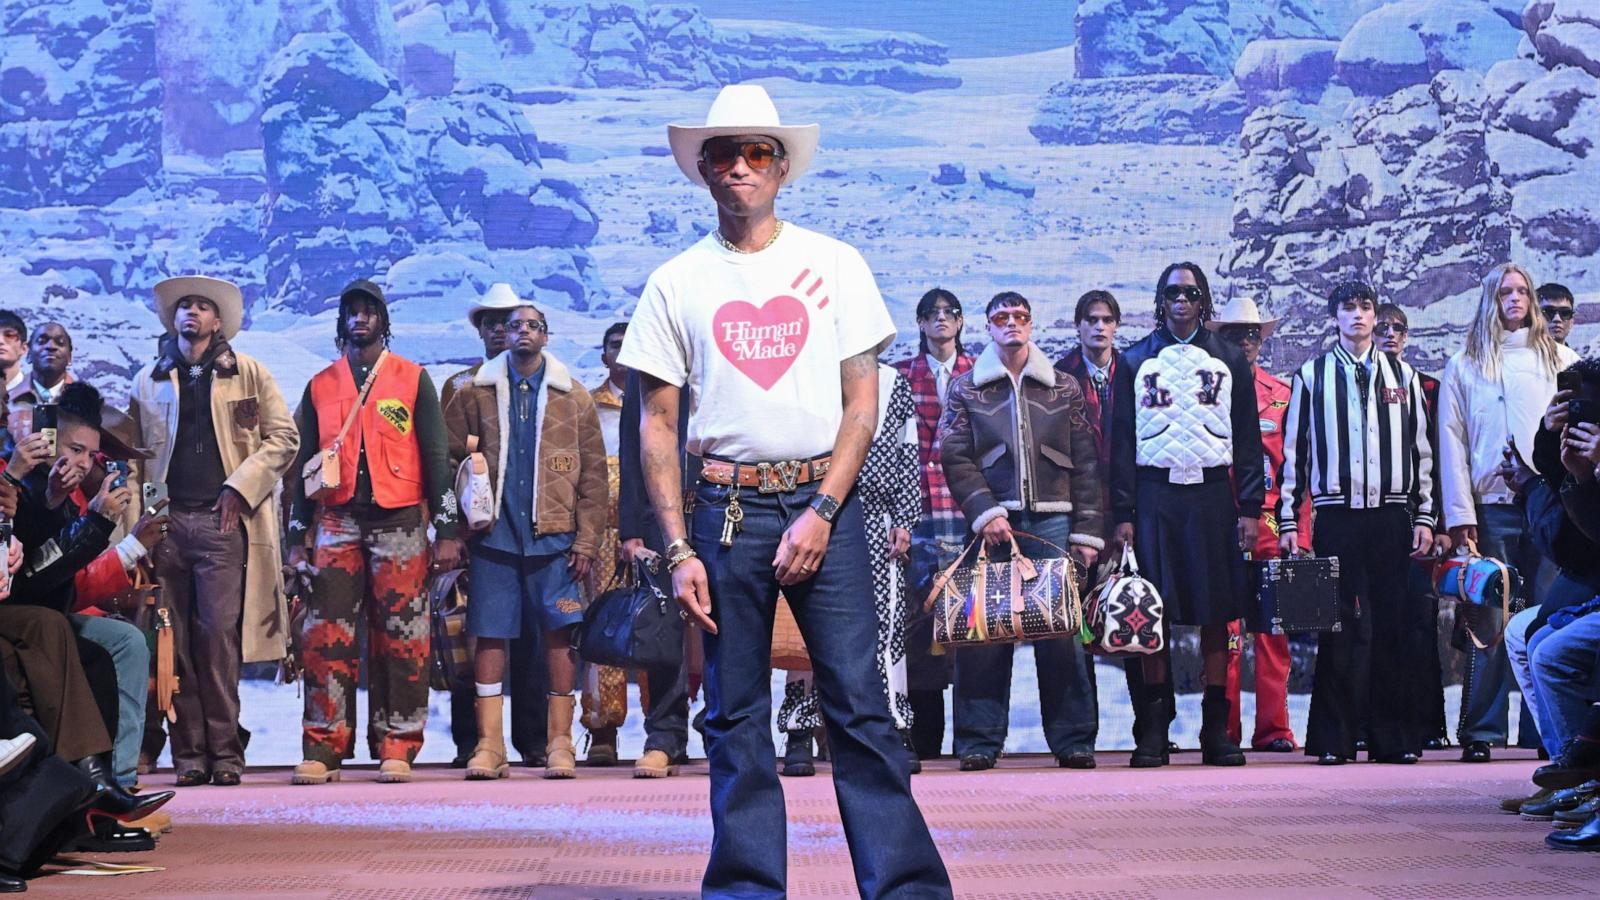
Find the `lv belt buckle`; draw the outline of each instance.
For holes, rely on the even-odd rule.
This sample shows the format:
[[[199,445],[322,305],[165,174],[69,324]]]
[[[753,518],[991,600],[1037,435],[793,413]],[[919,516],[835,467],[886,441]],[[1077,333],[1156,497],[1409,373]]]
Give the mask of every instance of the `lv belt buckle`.
[[[759,482],[757,488],[759,493],[766,494],[796,491],[797,480],[802,464],[800,460],[789,460],[775,463],[760,463],[756,466]]]

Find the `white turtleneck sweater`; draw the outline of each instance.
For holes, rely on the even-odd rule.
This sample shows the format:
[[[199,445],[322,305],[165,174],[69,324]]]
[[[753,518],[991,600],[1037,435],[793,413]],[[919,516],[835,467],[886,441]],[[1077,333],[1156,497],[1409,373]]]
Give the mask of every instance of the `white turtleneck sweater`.
[[[1508,436],[1513,438],[1523,458],[1531,461],[1534,439],[1541,420],[1555,391],[1555,373],[1546,371],[1535,351],[1528,346],[1528,328],[1506,334],[1502,345],[1499,377],[1492,380],[1460,350],[1451,357],[1446,367],[1440,391],[1439,472],[1443,490],[1444,522],[1447,527],[1478,524],[1475,505],[1513,503],[1513,493],[1497,473]],[[1559,369],[1578,361],[1578,354],[1562,344],[1558,347]]]

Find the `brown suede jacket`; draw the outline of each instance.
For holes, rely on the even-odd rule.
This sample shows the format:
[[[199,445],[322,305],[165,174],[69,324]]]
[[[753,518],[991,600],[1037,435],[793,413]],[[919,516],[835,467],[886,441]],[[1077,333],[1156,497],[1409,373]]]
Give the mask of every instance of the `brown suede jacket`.
[[[575,383],[565,365],[544,352],[544,395],[537,406],[538,464],[534,490],[534,525],[537,535],[576,532],[573,551],[596,559],[609,510],[606,454],[595,404],[587,390]],[[509,447],[500,439],[510,411],[509,352],[480,365],[468,380],[453,376],[444,409],[452,467],[458,469],[467,454],[467,436],[477,434],[495,492],[495,512],[498,517]]]
[[[947,390],[946,406],[938,431],[941,461],[949,489],[974,533],[1011,510],[1039,513],[1071,512],[1071,542],[1103,550],[1104,500],[1096,446],[1096,432],[1085,416],[1085,398],[1075,378],[1052,367],[1049,358],[1032,343],[1021,377],[1013,381],[991,344],[978,357],[971,371],[952,380]]]

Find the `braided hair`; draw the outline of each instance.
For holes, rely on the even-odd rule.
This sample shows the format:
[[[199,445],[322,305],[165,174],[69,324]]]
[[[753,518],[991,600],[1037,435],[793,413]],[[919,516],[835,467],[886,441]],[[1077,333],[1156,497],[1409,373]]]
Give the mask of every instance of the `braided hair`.
[[[1200,266],[1192,262],[1185,261],[1168,265],[1162,272],[1157,282],[1155,290],[1155,309],[1158,328],[1169,331],[1166,319],[1166,304],[1163,293],[1169,279],[1173,272],[1180,270],[1188,271],[1194,278],[1201,293],[1199,324],[1203,327],[1213,316],[1213,302],[1208,280]]]
[[[348,331],[347,319],[355,303],[360,302],[372,305],[376,308],[379,320],[378,337],[387,349],[391,339],[391,324],[387,302],[364,292],[350,292],[340,297],[338,317],[336,324],[336,346],[342,352],[348,345],[350,338]]]

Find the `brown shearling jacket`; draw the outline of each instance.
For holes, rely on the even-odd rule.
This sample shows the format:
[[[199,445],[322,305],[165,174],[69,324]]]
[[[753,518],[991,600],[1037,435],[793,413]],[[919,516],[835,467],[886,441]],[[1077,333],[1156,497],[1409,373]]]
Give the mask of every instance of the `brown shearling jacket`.
[[[576,532],[572,551],[596,559],[609,511],[606,454],[596,409],[589,392],[575,382],[566,366],[546,351],[544,358],[544,395],[537,407],[538,465],[534,490],[534,525],[537,535]],[[510,411],[509,352],[481,364],[469,378],[452,377],[444,411],[452,468],[458,468],[467,454],[467,436],[478,435],[478,450],[485,455],[494,492],[494,514],[499,515],[509,447],[500,439]]]

